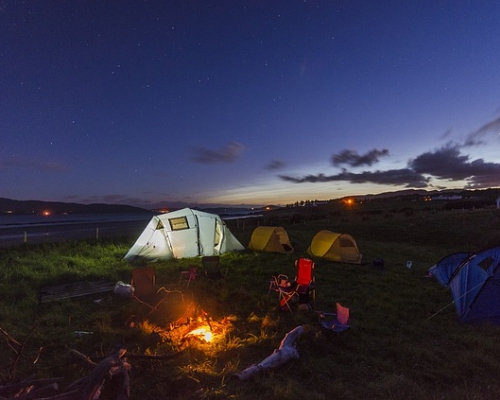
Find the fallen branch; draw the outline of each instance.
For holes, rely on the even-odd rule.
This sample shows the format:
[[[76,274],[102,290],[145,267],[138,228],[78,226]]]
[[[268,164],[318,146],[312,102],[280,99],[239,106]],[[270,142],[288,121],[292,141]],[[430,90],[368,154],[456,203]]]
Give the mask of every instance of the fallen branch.
[[[121,365],[121,358],[126,354],[126,349],[122,348],[117,348],[111,355],[107,357],[98,364],[95,367],[89,375],[82,379],[76,381],[67,388],[74,396],[75,399],[90,400],[98,398],[105,379],[110,370]]]
[[[41,392],[37,392],[43,389],[45,394],[46,392],[53,389],[57,390],[57,382],[61,382],[65,378],[59,377],[56,378],[28,379],[20,382],[10,383],[0,386],[0,399],[10,398],[14,396],[17,398],[22,399],[35,398],[35,392],[38,396]]]
[[[31,334],[33,333],[37,326],[36,323],[31,329],[28,334],[24,341],[20,343],[14,339],[9,335],[2,328],[1,333],[7,337],[9,346],[16,354],[15,358],[11,365],[9,372],[9,378],[13,380],[17,366],[22,356],[27,342]],[[18,347],[17,350],[14,345]]]
[[[118,347],[107,357],[97,364],[81,353],[75,350],[70,349],[71,354],[78,357],[87,367],[93,367],[92,371],[86,376],[81,378],[69,385],[63,393],[55,394],[58,389],[57,381],[61,380],[61,378],[33,380],[28,380],[14,384],[10,384],[5,386],[0,386],[0,395],[7,392],[11,393],[15,390],[19,393],[13,397],[4,397],[7,399],[18,399],[27,400],[31,399],[48,400],[92,400],[100,398],[101,391],[106,378],[111,377],[117,377],[121,379],[121,385],[117,399],[121,400],[130,398],[130,380],[128,371],[131,369],[131,365],[122,359],[126,352],[126,348]]]
[[[27,393],[13,397],[17,400],[29,400],[42,399],[46,396],[53,395],[57,393],[59,387],[57,383],[52,383],[42,387],[38,389],[34,389],[34,388],[30,386]]]
[[[88,357],[80,352],[74,349],[69,349],[70,354],[74,356],[81,361],[88,367],[91,368],[93,368],[98,365]]]
[[[111,354],[98,363],[93,361],[82,353],[74,349],[68,349],[71,355],[91,370],[89,374],[73,382],[61,393],[57,393],[59,387],[58,383],[64,378],[34,379],[26,380],[19,382],[0,385],[0,400],[8,399],[25,400],[94,400],[100,398],[103,385],[108,378],[119,379],[119,385],[116,394],[116,400],[125,400],[130,398],[130,373],[131,365],[123,359],[127,351],[123,347],[117,346]],[[134,359],[153,360],[169,360],[184,354],[184,349],[174,354],[153,356],[149,355],[127,354],[127,357]],[[20,344],[3,331],[0,333],[8,337],[11,342],[21,346],[18,356],[22,353],[24,343]]]
[[[21,347],[21,343],[20,343],[6,332],[6,331],[1,328],[0,329],[0,333],[4,335],[7,339],[9,347],[10,347],[17,352],[17,351],[18,350],[13,348],[14,345],[20,347]]]
[[[236,374],[235,377],[240,380],[245,380],[262,371],[278,367],[293,359],[297,359],[300,357],[296,348],[296,341],[304,331],[303,326],[299,326],[287,333],[281,342],[279,348],[274,351],[273,353],[258,364],[255,364]]]

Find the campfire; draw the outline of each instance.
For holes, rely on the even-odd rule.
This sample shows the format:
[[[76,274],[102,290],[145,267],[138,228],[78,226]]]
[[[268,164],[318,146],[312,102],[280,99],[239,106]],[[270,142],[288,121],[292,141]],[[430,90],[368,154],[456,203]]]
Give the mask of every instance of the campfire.
[[[157,325],[153,325],[147,321],[143,321],[141,327],[144,332],[156,337],[162,342],[167,342],[178,348],[189,346],[203,346],[206,350],[209,343],[212,347],[225,338],[227,333],[233,330],[232,322],[234,318],[230,316],[219,320],[214,319],[206,312],[192,303],[186,310],[180,318],[170,323],[167,328],[163,328]]]
[[[200,339],[207,343],[212,341],[214,337],[213,332],[209,329],[211,328],[207,326],[205,327],[201,327],[193,330],[189,332],[184,336],[189,337],[195,337]]]
[[[181,342],[189,341],[194,339],[201,343],[212,343],[225,336],[228,331],[232,329],[230,318],[225,318],[220,321],[213,320],[207,313],[202,310],[201,315],[194,320],[190,321],[189,322],[184,330],[181,330]]]

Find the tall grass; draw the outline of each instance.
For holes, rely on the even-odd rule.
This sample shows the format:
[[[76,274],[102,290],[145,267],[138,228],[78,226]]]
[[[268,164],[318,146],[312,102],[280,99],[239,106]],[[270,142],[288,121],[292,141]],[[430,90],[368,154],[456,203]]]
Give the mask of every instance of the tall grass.
[[[9,380],[32,376],[64,376],[67,384],[85,374],[80,365],[67,358],[66,346],[74,348],[96,360],[107,355],[116,342],[124,343],[131,354],[172,354],[184,347],[185,353],[171,360],[132,360],[132,398],[155,399],[327,399],[500,399],[500,387],[497,376],[500,353],[500,328],[493,326],[473,326],[458,324],[450,293],[425,275],[428,268],[450,252],[480,249],[500,244],[500,216],[495,210],[393,213],[386,210],[380,213],[362,214],[350,212],[284,225],[296,249],[293,255],[246,252],[224,254],[221,263],[230,269],[224,283],[216,286],[198,276],[186,291],[185,282],[179,282],[180,272],[190,265],[201,266],[198,258],[156,262],[157,283],[166,297],[161,312],[154,312],[139,302],[112,294],[90,296],[38,304],[39,287],[67,282],[104,279],[129,282],[132,266],[122,259],[135,238],[100,241],[79,241],[53,244],[25,245],[2,250],[0,257],[0,327],[19,341],[27,341],[20,362],[12,375],[10,369],[14,355],[4,336],[0,342],[3,359],[0,368],[0,379]],[[294,259],[304,255],[312,238],[319,229],[350,233],[356,240],[367,265],[350,265],[316,259],[316,310],[334,311],[337,301],[351,310],[351,329],[339,335],[321,329],[315,312],[283,312],[278,310],[276,295],[268,293],[269,278],[279,273],[294,275]],[[214,344],[194,340],[180,343],[168,324],[181,316],[192,304],[208,313],[214,322],[224,326]],[[270,355],[286,333],[298,325],[305,326],[305,332],[296,343],[300,358],[248,381],[237,381],[234,374]],[[249,222],[245,227],[230,226],[232,231],[246,246],[253,228]],[[368,262],[381,257],[386,265],[383,270],[371,267]],[[413,269],[405,268],[408,260],[413,261]]]

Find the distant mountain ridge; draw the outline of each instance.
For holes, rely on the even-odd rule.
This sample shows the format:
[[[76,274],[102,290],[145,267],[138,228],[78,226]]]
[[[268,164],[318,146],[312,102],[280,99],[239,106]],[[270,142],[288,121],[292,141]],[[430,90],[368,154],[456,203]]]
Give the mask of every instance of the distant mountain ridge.
[[[438,189],[434,190],[416,189],[407,189],[389,192],[385,192],[378,194],[357,195],[353,196],[346,196],[346,198],[371,199],[381,199],[385,198],[418,196],[422,197],[429,196],[452,195],[459,195],[463,198],[482,197],[495,198],[500,195],[500,188],[489,188],[487,189]]]
[[[153,210],[132,206],[120,204],[110,204],[100,203],[88,204],[57,202],[53,202],[34,200],[16,200],[4,198],[0,198],[0,215],[11,214],[21,214],[42,215],[47,211],[53,214],[84,214],[115,213],[153,213]],[[446,195],[458,195],[465,199],[477,198],[490,199],[494,200],[500,196],[500,188],[490,188],[486,189],[444,189],[440,190],[408,189],[377,194],[372,194],[348,196],[342,198],[354,198],[362,200],[378,199],[383,200],[398,197],[403,197],[407,198]],[[260,212],[264,210],[274,210],[282,207],[274,205],[257,208],[233,207],[229,206],[225,207],[192,207],[208,212],[227,215],[244,214],[251,212]]]
[[[0,198],[0,215],[10,214],[25,215],[29,214],[34,215],[42,215],[46,212],[52,214],[90,214],[113,213],[149,213],[152,211],[141,208],[127,205],[115,204],[106,204],[102,203],[88,204],[57,202],[53,202],[34,200],[15,200],[4,198]]]

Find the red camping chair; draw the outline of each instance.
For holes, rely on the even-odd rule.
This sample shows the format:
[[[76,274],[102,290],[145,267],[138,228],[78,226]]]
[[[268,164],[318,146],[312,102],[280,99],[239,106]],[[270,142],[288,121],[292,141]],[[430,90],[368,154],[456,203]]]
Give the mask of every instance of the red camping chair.
[[[342,332],[350,328],[349,323],[350,313],[349,308],[343,306],[337,302],[336,305],[336,313],[319,312],[320,324],[326,329],[330,331],[338,332]],[[327,316],[334,316],[335,318],[330,320],[326,319]]]
[[[280,307],[283,309],[287,309],[292,313],[291,302],[297,299],[300,304],[305,304],[310,305],[312,295],[312,302],[315,303],[315,287],[314,285],[315,281],[314,272],[315,264],[311,259],[305,258],[300,258],[295,261],[295,263],[297,270],[295,279],[288,285],[281,282],[277,285],[270,286],[270,289],[278,291],[280,302]]]

